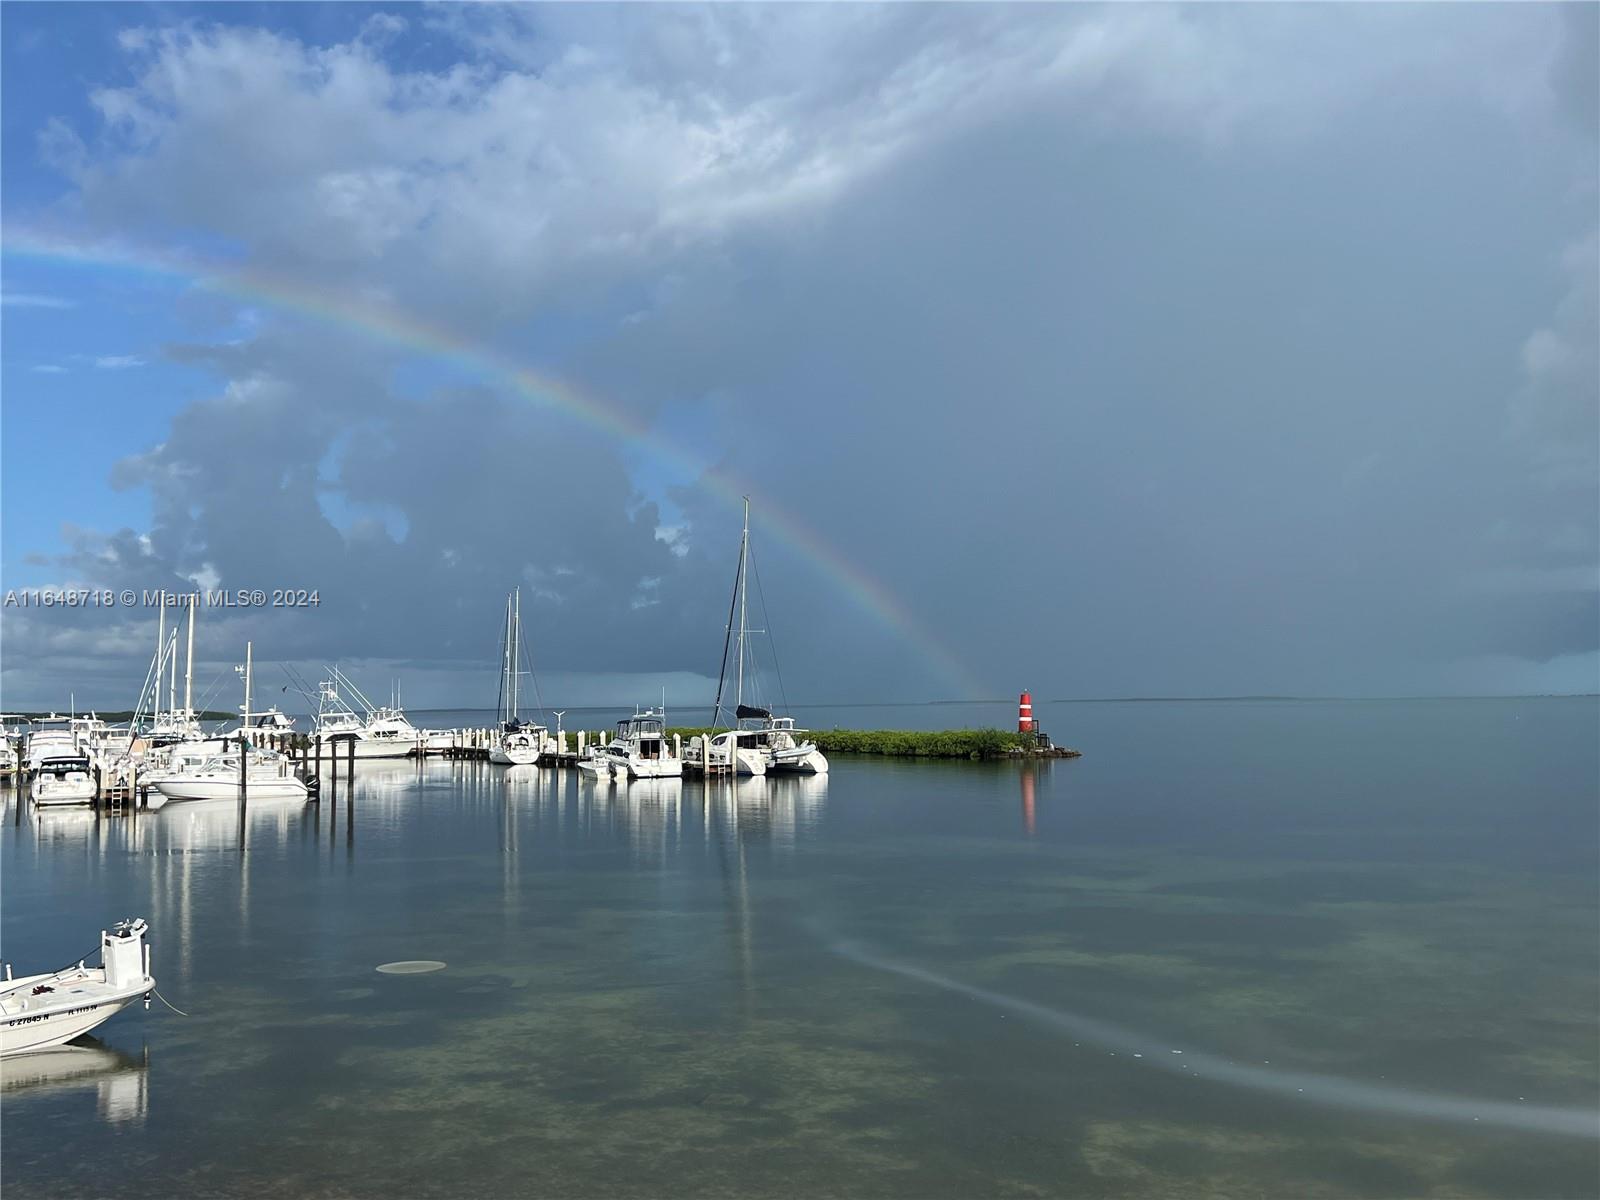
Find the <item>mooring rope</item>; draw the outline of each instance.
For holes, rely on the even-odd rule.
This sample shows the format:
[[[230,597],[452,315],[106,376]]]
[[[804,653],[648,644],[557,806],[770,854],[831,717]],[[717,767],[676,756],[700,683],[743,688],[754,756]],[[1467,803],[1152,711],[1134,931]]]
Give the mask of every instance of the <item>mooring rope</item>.
[[[179,1015],[186,1017],[190,1015],[182,1011],[165,999],[157,989],[151,988],[153,994],[165,1004],[170,1009]]]

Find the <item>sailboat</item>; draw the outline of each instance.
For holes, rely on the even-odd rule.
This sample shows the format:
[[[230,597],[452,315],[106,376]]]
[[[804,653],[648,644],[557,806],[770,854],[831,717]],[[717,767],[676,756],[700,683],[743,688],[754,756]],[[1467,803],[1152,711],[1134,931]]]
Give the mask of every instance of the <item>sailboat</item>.
[[[502,670],[498,717],[502,734],[499,744],[490,749],[489,761],[502,765],[527,765],[536,763],[540,756],[545,727],[521,721],[519,697],[522,645],[520,619],[520,586],[507,596],[502,652]]]
[[[769,707],[745,703],[747,666],[754,664],[747,645],[751,634],[763,632],[748,627],[749,525],[749,500],[746,496],[738,566],[731,603],[712,726],[721,724],[724,714],[724,693],[730,648],[735,650],[733,728],[719,733],[692,738],[685,754],[691,765],[706,773],[729,770],[738,775],[758,776],[771,772],[819,774],[828,772],[828,760],[790,716],[775,716]],[[738,613],[737,634],[732,619]]]
[[[305,801],[308,797],[308,786],[295,775],[293,762],[274,750],[253,746],[249,737],[253,676],[253,643],[246,642],[246,663],[239,668],[244,684],[243,720],[240,727],[219,742],[207,743],[211,753],[197,761],[192,760],[151,780],[151,784],[170,802],[231,799],[239,795],[240,742],[243,746],[246,793],[254,801],[274,800]]]
[[[184,677],[184,704],[180,710],[177,703],[178,649],[178,622],[174,620],[169,638],[166,627],[165,599],[163,595],[158,621],[158,643],[154,666],[155,680],[152,694],[151,723],[141,738],[146,748],[167,747],[177,743],[202,741],[205,737],[192,706],[194,631],[196,607],[192,598],[188,604],[187,643]],[[163,713],[161,705],[163,682],[168,687],[167,710]]]

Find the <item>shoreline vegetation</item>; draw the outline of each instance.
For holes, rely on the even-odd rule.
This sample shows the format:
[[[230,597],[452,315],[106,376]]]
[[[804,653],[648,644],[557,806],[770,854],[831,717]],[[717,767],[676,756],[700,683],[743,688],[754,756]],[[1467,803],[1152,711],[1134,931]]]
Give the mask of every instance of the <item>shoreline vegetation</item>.
[[[122,710],[106,711],[85,709],[77,712],[75,716],[94,718],[112,723],[130,721],[134,715],[133,710]],[[239,718],[238,712],[205,710],[195,713],[195,719],[202,721],[233,721]],[[68,717],[74,715],[70,711],[58,710],[52,712],[42,711],[21,712],[13,715],[31,720]]]
[[[1034,735],[990,728],[934,731],[897,730],[807,730],[803,737],[814,742],[824,754],[982,760],[1009,758],[1072,758],[1081,756],[1079,751],[1058,747],[1040,748]],[[668,737],[678,734],[685,743],[691,737],[714,732],[706,727],[675,727],[667,730]]]

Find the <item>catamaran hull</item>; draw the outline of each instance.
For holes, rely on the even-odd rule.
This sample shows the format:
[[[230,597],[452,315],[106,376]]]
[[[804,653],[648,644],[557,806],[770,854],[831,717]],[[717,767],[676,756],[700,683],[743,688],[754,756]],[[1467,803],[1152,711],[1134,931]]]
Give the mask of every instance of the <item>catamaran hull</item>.
[[[828,759],[818,750],[813,750],[802,753],[775,752],[771,765],[771,771],[778,773],[826,774],[829,769]]]
[[[147,979],[140,985],[122,994],[98,998],[80,1006],[27,1014],[5,1020],[0,1026],[0,1056],[8,1057],[59,1045],[93,1030],[140,998],[154,986],[154,981]]]

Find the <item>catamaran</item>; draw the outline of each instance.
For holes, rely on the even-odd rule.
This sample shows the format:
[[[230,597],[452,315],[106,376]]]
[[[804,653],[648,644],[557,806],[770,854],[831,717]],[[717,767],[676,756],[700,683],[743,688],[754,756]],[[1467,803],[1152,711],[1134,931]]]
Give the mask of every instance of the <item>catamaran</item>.
[[[690,767],[707,773],[730,770],[737,775],[758,776],[771,772],[827,773],[829,761],[790,716],[774,716],[769,707],[745,703],[749,635],[765,631],[748,628],[749,524],[749,501],[746,497],[739,558],[726,633],[712,726],[721,725],[724,714],[724,686],[727,678],[729,651],[735,647],[733,729],[692,738],[684,753]],[[737,634],[732,619],[738,613]]]
[[[90,969],[82,962],[55,972],[14,978],[8,965],[0,987],[0,1056],[12,1056],[59,1045],[94,1029],[142,997],[147,1008],[156,983],[150,972],[150,951],[145,936],[149,927],[142,918],[121,921],[110,931],[102,930],[100,945],[102,966]]]
[[[500,742],[489,751],[489,761],[502,765],[528,765],[537,763],[541,753],[546,727],[521,720],[519,702],[519,687],[522,670],[522,644],[520,618],[520,586],[507,596],[502,652],[502,672],[497,717],[501,730]]]

